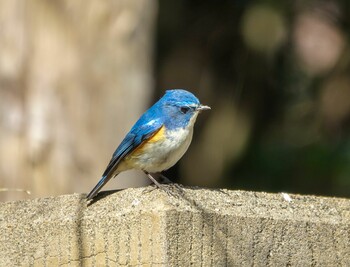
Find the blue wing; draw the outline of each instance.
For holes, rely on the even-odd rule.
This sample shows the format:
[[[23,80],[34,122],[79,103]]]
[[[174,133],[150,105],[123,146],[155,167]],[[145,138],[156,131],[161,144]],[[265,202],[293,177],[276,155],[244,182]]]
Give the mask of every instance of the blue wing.
[[[152,137],[163,125],[160,120],[150,120],[148,123],[144,124],[145,118],[141,117],[140,119],[133,127],[118,147],[114,153],[109,163],[100,180],[90,193],[88,194],[87,199],[92,199],[101,189],[113,176],[114,172],[117,168],[121,160],[124,158],[138,147],[145,141]]]

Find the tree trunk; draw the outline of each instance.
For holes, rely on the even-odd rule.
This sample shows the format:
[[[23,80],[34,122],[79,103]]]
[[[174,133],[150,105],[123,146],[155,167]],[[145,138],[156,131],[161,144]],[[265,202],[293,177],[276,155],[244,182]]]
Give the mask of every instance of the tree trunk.
[[[30,190],[33,197],[53,195],[75,192],[85,192],[94,186],[107,164],[113,151],[131,125],[149,104],[153,86],[152,75],[152,58],[154,25],[157,7],[155,0],[93,1],[80,0],[72,1],[15,1],[0,1],[0,190],[8,192],[0,192],[0,200],[9,200],[25,198],[27,194],[12,190],[16,188]]]

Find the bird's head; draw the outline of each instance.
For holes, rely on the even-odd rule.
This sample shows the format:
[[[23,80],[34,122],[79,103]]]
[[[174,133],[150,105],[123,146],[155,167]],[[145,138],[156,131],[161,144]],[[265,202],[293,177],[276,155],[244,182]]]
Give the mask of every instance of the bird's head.
[[[199,100],[191,93],[185,90],[179,89],[172,90],[167,90],[164,96],[162,97],[161,101],[163,116],[164,114],[166,124],[171,128],[177,128],[181,127],[184,128],[188,126],[192,126],[195,121],[197,116],[201,111],[210,109],[211,107],[200,104]]]

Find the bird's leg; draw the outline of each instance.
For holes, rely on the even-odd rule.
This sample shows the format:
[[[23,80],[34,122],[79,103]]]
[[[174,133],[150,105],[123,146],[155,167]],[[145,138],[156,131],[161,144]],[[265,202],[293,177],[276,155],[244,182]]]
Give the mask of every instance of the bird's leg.
[[[148,177],[158,188],[162,188],[163,186],[149,173],[145,171],[144,172]]]
[[[176,188],[182,191],[183,190],[179,184],[173,182],[163,174],[161,173],[159,173],[159,174],[161,178],[165,183],[174,185]]]
[[[145,171],[144,172],[148,177],[157,187],[166,192],[169,196],[171,195],[176,197],[167,187],[161,184],[149,173]],[[166,179],[170,181],[169,179],[168,179],[164,176]]]

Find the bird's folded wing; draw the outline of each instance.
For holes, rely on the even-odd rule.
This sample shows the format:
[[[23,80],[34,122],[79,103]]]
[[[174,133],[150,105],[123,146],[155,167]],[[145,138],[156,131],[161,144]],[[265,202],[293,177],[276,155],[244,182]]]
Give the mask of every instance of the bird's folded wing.
[[[107,176],[113,173],[116,168],[121,160],[140,146],[144,142],[151,138],[153,136],[160,130],[163,125],[161,122],[155,120],[150,123],[137,127],[133,127],[132,129],[126,136],[122,142],[118,147],[114,153],[112,158],[102,176]]]
[[[139,147],[142,143],[146,141],[156,134],[162,127],[164,125],[160,121],[156,120],[152,120],[148,123],[141,125],[137,123],[126,136],[122,142],[118,147],[114,153],[108,165],[101,178],[97,184],[89,194],[88,193],[87,199],[92,199],[101,189],[115,174],[114,173],[122,159],[129,154]]]

